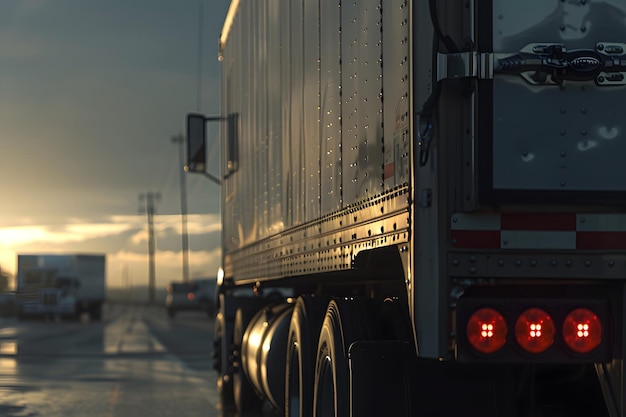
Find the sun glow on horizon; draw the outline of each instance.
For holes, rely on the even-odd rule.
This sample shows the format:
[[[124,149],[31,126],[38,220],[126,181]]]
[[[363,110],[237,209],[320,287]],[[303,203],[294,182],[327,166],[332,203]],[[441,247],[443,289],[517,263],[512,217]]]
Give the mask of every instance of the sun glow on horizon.
[[[19,227],[0,228],[0,246],[3,247],[18,245],[38,240],[45,239],[48,235],[46,227],[42,226],[17,226]]]
[[[144,216],[114,216],[107,222],[89,222],[77,220],[63,225],[36,225],[5,227],[0,227],[0,269],[14,277],[16,273],[17,254],[37,253],[104,253],[107,257],[107,286],[116,287],[125,285],[123,275],[127,274],[134,277],[133,282],[147,282],[148,266],[147,242],[148,238],[148,228]],[[156,252],[157,285],[181,278],[181,251],[164,250],[166,243],[159,248],[159,242],[174,238],[177,244],[181,238],[171,231],[181,232],[180,215],[160,215],[156,217],[154,227],[157,245]],[[221,262],[221,249],[217,245],[197,248],[190,248],[189,257],[191,273],[195,271],[204,275],[216,274]],[[195,214],[187,216],[190,234],[203,235],[219,232],[221,228],[218,215],[206,215]]]

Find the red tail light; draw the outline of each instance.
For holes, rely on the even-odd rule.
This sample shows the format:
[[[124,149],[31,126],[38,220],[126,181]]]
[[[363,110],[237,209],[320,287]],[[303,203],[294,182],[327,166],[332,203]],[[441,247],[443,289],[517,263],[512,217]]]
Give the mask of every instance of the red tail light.
[[[568,347],[572,350],[579,353],[587,353],[597,348],[601,344],[603,330],[601,322],[597,315],[590,310],[583,308],[578,308],[569,313],[566,317],[563,324],[563,338]]]
[[[534,363],[538,364],[559,363],[594,363],[609,362],[613,359],[612,336],[618,325],[611,320],[610,300],[601,297],[601,287],[592,287],[593,291],[584,287],[564,291],[561,287],[544,286],[520,289],[502,286],[504,288],[480,287],[467,289],[457,302],[455,315],[456,329],[456,341],[455,352],[457,360],[468,363]]]
[[[195,296],[196,295],[192,292],[189,292],[187,295],[188,300],[190,301],[194,300]]]
[[[472,347],[479,352],[487,354],[496,352],[505,345],[508,329],[504,317],[496,310],[489,308],[481,308],[472,314],[468,321],[466,330],[467,338]]]
[[[554,343],[556,330],[551,316],[544,310],[537,308],[530,308],[521,313],[516,322],[515,329],[515,336],[518,343],[523,349],[531,353],[540,353],[545,351]]]

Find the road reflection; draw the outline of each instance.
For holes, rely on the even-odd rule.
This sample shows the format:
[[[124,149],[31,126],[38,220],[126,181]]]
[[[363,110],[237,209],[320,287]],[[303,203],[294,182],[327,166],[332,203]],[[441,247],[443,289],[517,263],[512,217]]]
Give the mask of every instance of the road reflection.
[[[18,333],[17,332],[16,328],[12,327],[8,327],[0,329],[0,337],[16,337],[14,336]]]
[[[110,323],[105,327],[103,336],[104,342],[104,354],[155,353],[165,353],[167,349],[152,335],[144,322],[134,317],[129,321],[120,318]]]
[[[16,375],[17,371],[17,360],[14,358],[0,358],[0,369],[2,369],[2,377],[6,379],[7,376]]]
[[[2,318],[0,333],[0,416],[15,417],[27,416],[66,417],[80,417],[87,415],[106,417],[131,417],[139,415],[201,417],[259,417],[259,414],[241,414],[231,408],[221,407],[216,384],[216,375],[212,368],[209,349],[212,344],[213,324],[206,316],[182,315],[172,321],[164,315],[162,309],[129,306],[109,308],[103,322],[18,320],[14,318]],[[276,416],[269,411],[262,416]]]
[[[13,340],[9,340],[11,341],[4,341],[0,342],[0,354],[3,355],[16,355],[17,353],[17,342]]]

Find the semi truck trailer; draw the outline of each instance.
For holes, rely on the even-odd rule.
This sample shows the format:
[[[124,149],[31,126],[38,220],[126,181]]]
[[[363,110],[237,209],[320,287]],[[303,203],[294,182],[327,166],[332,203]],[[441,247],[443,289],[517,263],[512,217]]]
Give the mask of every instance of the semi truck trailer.
[[[221,188],[222,252],[214,356],[222,402],[243,412],[270,405],[288,416],[626,416],[625,352],[626,242],[626,3],[621,0],[260,0],[231,2],[219,41],[221,73],[220,114],[187,114],[187,171],[203,173]],[[206,156],[219,149],[219,163]]]
[[[18,266],[17,283],[18,317],[59,317],[69,319],[76,319],[86,312],[92,320],[100,320],[102,315],[102,308],[105,298],[105,255],[95,254],[18,254],[17,262]]]

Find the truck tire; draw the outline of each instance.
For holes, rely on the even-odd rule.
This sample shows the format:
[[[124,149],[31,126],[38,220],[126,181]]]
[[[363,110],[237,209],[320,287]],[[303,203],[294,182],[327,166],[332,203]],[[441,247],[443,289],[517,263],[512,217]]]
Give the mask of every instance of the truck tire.
[[[314,375],[317,344],[322,323],[329,301],[328,297],[309,295],[298,296],[291,318],[289,331],[286,361],[285,398],[285,417],[312,417],[313,411]]]
[[[264,401],[258,396],[244,371],[242,364],[241,351],[241,347],[245,330],[256,312],[257,303],[253,303],[246,305],[244,302],[242,307],[237,309],[235,317],[233,333],[233,390],[234,404],[236,408],[240,413],[247,412],[257,412],[261,410]]]
[[[350,400],[351,396],[349,380],[348,349],[353,342],[361,340],[369,340],[370,334],[368,323],[368,317],[363,302],[358,299],[333,299],[329,304],[320,332],[316,357],[314,395],[314,416],[321,417],[341,417],[350,415]]]

